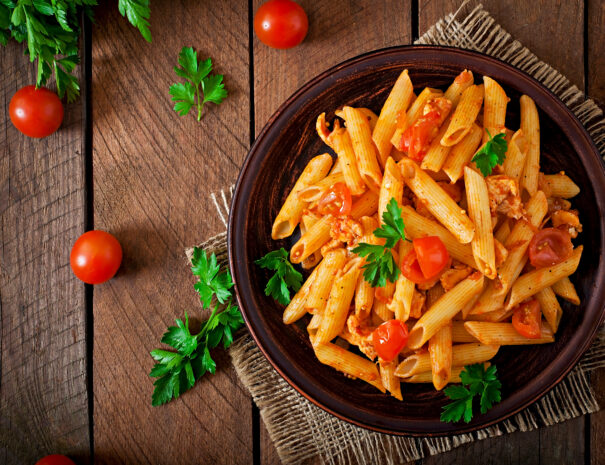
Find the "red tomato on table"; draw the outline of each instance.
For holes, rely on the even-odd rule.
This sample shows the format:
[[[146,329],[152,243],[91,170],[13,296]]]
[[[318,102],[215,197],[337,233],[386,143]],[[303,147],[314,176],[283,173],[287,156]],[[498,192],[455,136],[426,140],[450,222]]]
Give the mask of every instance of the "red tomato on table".
[[[540,306],[537,300],[532,299],[517,306],[513,311],[512,322],[513,326],[518,333],[524,337],[533,339],[541,337],[541,311]]]
[[[122,249],[118,241],[113,235],[104,231],[94,230],[85,233],[78,238],[71,251],[70,258],[71,267],[75,275],[81,280],[89,284],[100,284],[112,278],[116,273],[122,261]]]
[[[399,320],[394,319],[383,323],[375,329],[372,335],[372,340],[375,351],[382,360],[389,362],[394,359],[407,343],[408,339],[408,330],[406,324]]]
[[[416,284],[421,284],[429,282],[435,279],[445,268],[449,261],[449,254],[445,246],[438,236],[428,236],[428,237],[413,239],[413,245],[414,249],[405,256],[401,264],[401,271],[404,276]]]
[[[57,454],[52,454],[54,455],[49,455],[42,458],[34,465],[77,465],[72,460],[65,456]]]
[[[260,41],[272,48],[285,49],[291,48],[301,43],[306,35],[308,30],[308,18],[303,8],[298,4],[291,0],[269,0],[262,5],[257,11],[254,17],[254,29],[256,34]]]
[[[350,191],[345,183],[340,182],[333,185],[323,194],[318,203],[318,212],[323,215],[330,214],[340,216],[342,216],[350,214],[352,205],[352,199]]]
[[[48,89],[41,87],[37,89],[32,85],[21,88],[15,93],[11,99],[9,106],[9,114],[12,122],[17,129],[27,136],[34,138],[41,138],[46,137],[55,132],[60,126],[62,122],[64,113],[62,104],[58,96]]]
[[[529,247],[529,258],[532,265],[537,268],[553,266],[565,260],[571,256],[573,252],[573,247],[570,234],[567,231],[555,228],[544,228],[536,233],[530,242]]]

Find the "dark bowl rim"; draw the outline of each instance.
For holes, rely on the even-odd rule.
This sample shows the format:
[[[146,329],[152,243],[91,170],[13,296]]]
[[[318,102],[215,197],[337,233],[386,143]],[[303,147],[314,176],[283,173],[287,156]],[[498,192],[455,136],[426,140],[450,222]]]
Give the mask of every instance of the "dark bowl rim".
[[[467,433],[491,426],[514,415],[537,401],[551,390],[572,370],[594,339],[599,328],[605,319],[605,303],[597,312],[595,320],[584,341],[574,349],[564,350],[550,363],[552,370],[545,370],[487,413],[477,417],[468,424],[441,423],[445,426],[439,430],[415,429],[394,429],[348,416],[327,405],[304,390],[293,376],[289,375],[281,365],[282,361],[265,346],[263,339],[259,334],[263,329],[248,311],[239,286],[239,268],[234,256],[236,247],[235,233],[236,225],[243,223],[244,210],[233,208],[239,203],[245,177],[251,163],[260,164],[265,159],[260,147],[271,142],[265,139],[277,120],[302,96],[321,82],[338,72],[377,58],[412,51],[423,51],[457,55],[463,58],[487,61],[489,66],[503,67],[508,71],[520,76],[551,105],[558,107],[575,126],[579,135],[584,136],[582,142],[586,150],[583,154],[575,153],[587,171],[595,192],[595,199],[600,211],[605,204],[605,176],[603,160],[593,140],[577,117],[555,94],[536,79],[525,72],[497,58],[478,52],[446,46],[422,45],[401,45],[371,51],[346,60],[326,70],[312,78],[285,100],[269,119],[254,142],[240,170],[233,195],[229,217],[227,244],[230,270],[232,275],[238,303],[249,331],[261,351],[275,370],[299,393],[318,407],[345,421],[377,432],[401,436],[441,436]],[[595,291],[591,296],[591,309],[605,300],[605,275],[603,271],[605,254],[605,235],[602,235],[599,265],[596,271]],[[605,216],[601,213],[600,218],[601,228],[605,231]],[[601,168],[595,172],[589,169],[591,162]],[[506,401],[514,405],[507,410],[501,408]],[[553,113],[548,113],[553,118]]]

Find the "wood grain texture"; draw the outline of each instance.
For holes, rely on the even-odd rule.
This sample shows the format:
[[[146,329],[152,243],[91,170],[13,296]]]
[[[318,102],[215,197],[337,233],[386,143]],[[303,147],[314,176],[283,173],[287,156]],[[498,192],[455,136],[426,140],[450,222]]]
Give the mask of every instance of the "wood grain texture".
[[[496,0],[483,0],[475,3],[482,3],[484,7],[496,20],[507,31],[541,59],[566,75],[572,83],[577,85],[580,89],[584,89],[583,37],[584,27],[584,1],[552,0],[518,1],[513,3]],[[462,0],[419,0],[419,31],[421,35],[437,20],[449,12],[454,11],[460,6]]]
[[[70,272],[69,253],[72,245],[84,229],[85,213],[83,131],[83,101],[65,106],[65,118],[59,131],[45,139],[30,139],[18,132],[8,119],[8,107],[11,96],[22,86],[35,83],[35,67],[23,53],[23,46],[13,43],[0,49],[0,101],[4,111],[0,131],[0,222],[1,227],[0,276],[0,464],[34,463],[41,456],[51,453],[69,454],[85,463],[89,456],[88,404],[86,386],[85,302],[84,285]]]
[[[94,393],[95,457],[97,463],[120,463],[239,464],[252,462],[251,405],[248,394],[239,383],[225,351],[216,351],[217,374],[204,377],[193,389],[166,406],[151,408],[152,379],[147,376],[153,364],[149,351],[157,347],[164,330],[186,311],[198,321],[202,316],[193,286],[194,280],[184,257],[184,249],[224,230],[208,194],[234,182],[249,145],[248,7],[238,0],[211,4],[193,1],[153,2],[151,25],[153,44],[146,43],[135,29],[118,15],[116,2],[109,2],[97,10],[97,20],[93,31],[94,173],[95,227],[113,232],[124,248],[124,262],[116,278],[94,291]],[[215,71],[224,75],[229,96],[221,106],[207,104],[200,124],[192,114],[182,118],[173,112],[168,90],[171,83],[181,80],[172,72],[182,46],[194,46],[203,58],[212,57]]]
[[[273,113],[289,96],[310,79],[328,68],[356,55],[383,47],[410,43],[412,35],[411,26],[411,0],[376,2],[369,0],[357,1],[323,2],[304,0],[299,2],[305,10],[309,18],[309,31],[303,43],[298,47],[288,50],[275,50],[264,45],[254,35],[253,44],[254,84],[254,107],[255,133],[259,133],[266,122]],[[281,463],[266,429],[261,420],[261,464],[272,465]],[[263,0],[253,0],[254,12],[262,4]]]

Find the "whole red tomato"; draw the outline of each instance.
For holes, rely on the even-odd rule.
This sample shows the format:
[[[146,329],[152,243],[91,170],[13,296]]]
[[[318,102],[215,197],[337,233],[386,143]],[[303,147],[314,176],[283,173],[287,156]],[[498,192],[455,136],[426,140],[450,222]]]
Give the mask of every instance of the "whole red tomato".
[[[254,18],[254,29],[257,36],[261,42],[273,48],[284,49],[291,48],[301,43],[307,34],[308,28],[308,18],[303,8],[295,2],[291,0],[269,0],[262,5],[257,11]]]
[[[41,138],[46,137],[55,132],[60,126],[62,122],[64,113],[63,106],[58,96],[48,89],[41,87],[37,89],[33,84],[22,88],[15,93],[12,98],[9,105],[9,114],[12,122],[17,129],[27,136],[35,138]]]
[[[34,465],[76,465],[72,460],[65,456],[57,454],[52,454],[54,455],[49,455],[42,458]]]
[[[71,267],[75,275],[81,280],[89,284],[100,284],[112,278],[116,273],[121,263],[122,257],[122,249],[116,238],[112,235],[104,231],[94,230],[85,233],[76,240],[70,254],[70,261]]]

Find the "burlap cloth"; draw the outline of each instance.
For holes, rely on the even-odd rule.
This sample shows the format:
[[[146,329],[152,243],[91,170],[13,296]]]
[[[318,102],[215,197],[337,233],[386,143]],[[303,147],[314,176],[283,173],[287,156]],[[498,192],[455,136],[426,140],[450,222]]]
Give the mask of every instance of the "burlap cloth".
[[[326,464],[398,464],[447,451],[466,443],[516,431],[527,431],[561,422],[585,414],[596,412],[599,408],[589,383],[590,372],[605,365],[605,330],[601,328],[596,341],[569,375],[545,396],[522,412],[496,425],[473,433],[437,438],[420,438],[398,437],[372,432],[340,420],[317,407],[297,393],[270,365],[247,332],[240,336],[229,350],[236,371],[242,383],[251,393],[281,459],[285,463],[292,464],[318,458]],[[605,121],[601,110],[561,74],[540,60],[511,36],[479,5],[473,8],[466,2],[457,12],[446,16],[427,31],[416,43],[451,46],[478,51],[498,58],[530,74],[550,89],[574,112],[590,133],[601,153],[605,156]],[[210,253],[215,252],[221,264],[227,262],[226,231],[199,245]],[[218,212],[226,228],[233,187],[216,195],[211,194]]]

